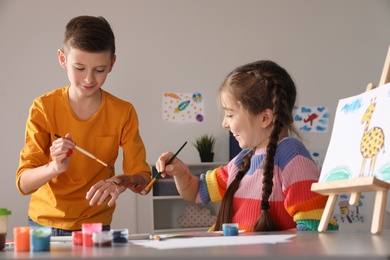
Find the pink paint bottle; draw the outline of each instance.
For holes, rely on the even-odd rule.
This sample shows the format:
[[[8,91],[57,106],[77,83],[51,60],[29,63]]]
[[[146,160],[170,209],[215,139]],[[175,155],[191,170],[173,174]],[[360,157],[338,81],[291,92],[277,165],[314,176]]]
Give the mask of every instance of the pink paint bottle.
[[[95,232],[101,232],[102,230],[102,223],[83,223],[82,226],[82,243],[84,247],[89,247],[93,246],[92,234]]]

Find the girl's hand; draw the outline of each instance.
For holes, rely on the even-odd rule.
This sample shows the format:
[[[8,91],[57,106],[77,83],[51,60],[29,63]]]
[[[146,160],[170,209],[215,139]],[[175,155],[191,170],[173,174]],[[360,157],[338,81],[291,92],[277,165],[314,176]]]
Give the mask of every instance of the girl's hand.
[[[174,154],[169,151],[162,154],[158,159],[156,163],[156,168],[158,172],[161,172],[161,176],[165,178],[166,174],[174,177],[176,187],[179,193],[183,198],[184,200],[189,201],[195,203],[197,192],[198,194],[199,183],[199,179],[191,174],[189,169],[187,165],[186,165],[177,157],[172,160],[171,164],[167,165],[166,164]]]
[[[170,160],[170,159],[174,154],[170,151],[166,151],[168,152],[163,153],[158,159],[155,166],[157,170],[157,171],[162,173],[161,176],[164,177],[167,175],[180,177],[181,176],[185,174],[189,171],[188,167],[177,157],[168,165],[166,165],[166,162]]]

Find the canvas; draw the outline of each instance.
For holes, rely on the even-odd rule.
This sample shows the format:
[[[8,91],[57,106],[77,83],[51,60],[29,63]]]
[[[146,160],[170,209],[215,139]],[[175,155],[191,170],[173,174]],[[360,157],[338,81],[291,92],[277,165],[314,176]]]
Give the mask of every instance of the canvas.
[[[361,177],[372,176],[385,181],[390,181],[390,153],[386,151],[386,148],[390,149],[390,83],[389,83],[355,96],[350,97],[339,100],[331,137],[322,168],[319,182],[338,180]]]

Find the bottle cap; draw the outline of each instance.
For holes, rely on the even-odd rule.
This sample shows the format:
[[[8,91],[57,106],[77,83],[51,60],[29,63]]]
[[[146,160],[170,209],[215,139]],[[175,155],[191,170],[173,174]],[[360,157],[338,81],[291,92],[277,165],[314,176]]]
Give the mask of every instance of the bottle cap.
[[[10,211],[5,208],[0,208],[0,216],[5,215],[11,215],[11,211]]]

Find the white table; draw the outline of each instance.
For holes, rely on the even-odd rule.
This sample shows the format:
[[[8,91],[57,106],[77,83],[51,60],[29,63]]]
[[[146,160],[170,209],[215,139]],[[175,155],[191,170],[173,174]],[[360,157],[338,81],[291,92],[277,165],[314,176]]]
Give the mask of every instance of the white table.
[[[136,245],[131,242],[123,246],[107,247],[91,247],[73,246],[71,242],[55,242],[51,244],[51,250],[48,252],[14,252],[12,247],[6,247],[4,251],[0,251],[0,259],[75,259],[80,258],[99,259],[158,259],[167,260],[182,259],[189,260],[196,259],[200,260],[211,259],[238,259],[242,260],[249,259],[287,259],[291,260],[298,259],[314,259],[318,260],[333,259],[362,259],[366,260],[377,259],[390,259],[390,230],[384,230],[380,235],[374,235],[369,232],[364,232],[330,231],[322,233],[314,232],[287,232],[253,233],[240,233],[240,236],[255,235],[277,235],[292,234],[293,236],[286,243],[219,246],[210,246],[189,248],[167,249],[162,250]],[[169,238],[170,242],[175,241],[180,245],[186,238]],[[169,242],[163,240],[159,243]]]

